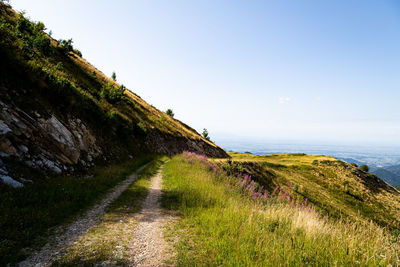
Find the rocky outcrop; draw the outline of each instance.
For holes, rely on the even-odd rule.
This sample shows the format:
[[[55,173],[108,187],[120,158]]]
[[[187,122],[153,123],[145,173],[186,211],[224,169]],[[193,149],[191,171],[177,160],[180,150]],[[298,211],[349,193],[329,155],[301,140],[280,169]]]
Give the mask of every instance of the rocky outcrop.
[[[89,167],[93,165],[94,160],[100,156],[114,156],[106,155],[102,148],[103,143],[79,118],[75,118],[68,114],[62,119],[50,112],[24,111],[13,105],[0,102],[0,158],[11,158],[22,162],[28,166],[46,172],[54,172],[59,174],[65,172],[73,172],[77,165]],[[227,157],[226,152],[220,148],[212,146],[200,139],[196,140],[168,135],[158,131],[150,131],[143,142],[149,152],[171,155],[187,151],[197,152],[212,157]],[[14,187],[19,187],[26,183],[32,181],[16,174],[11,174],[2,160],[0,166],[0,181]]]
[[[138,96],[128,90],[122,91],[113,89],[123,87],[102,73],[88,62],[72,53],[66,53],[65,49],[60,49],[59,43],[44,32],[27,30],[22,32],[16,28],[21,20],[34,29],[36,24],[30,22],[6,6],[2,5],[0,0],[2,22],[6,27],[1,28],[0,52],[0,158],[3,162],[0,166],[0,187],[3,182],[16,188],[26,183],[35,182],[43,176],[71,174],[84,175],[90,166],[108,164],[130,158],[134,158],[153,153],[172,155],[186,150],[214,157],[228,157],[224,150],[200,136],[195,130],[150,105]],[[50,44],[46,52],[32,46],[31,41],[48,37]]]
[[[30,115],[17,107],[0,102],[0,157],[7,158],[11,157],[20,161],[31,167],[45,171],[50,171],[58,173],[65,171],[73,171],[76,164],[80,163],[89,166],[93,164],[92,161],[103,153],[100,147],[97,143],[95,135],[90,131],[80,119],[72,117],[65,121],[62,121],[53,114],[39,114],[37,111]],[[21,186],[22,184],[9,176],[6,165],[2,161],[0,175],[0,179],[5,183],[15,187]]]

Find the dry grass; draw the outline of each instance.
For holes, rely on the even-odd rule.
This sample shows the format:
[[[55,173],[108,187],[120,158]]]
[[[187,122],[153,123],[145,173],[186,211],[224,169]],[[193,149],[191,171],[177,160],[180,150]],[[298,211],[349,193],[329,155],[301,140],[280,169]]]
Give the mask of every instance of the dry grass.
[[[335,218],[351,218],[355,220],[372,220],[381,225],[399,229],[400,211],[400,192],[396,189],[372,175],[362,172],[350,165],[331,157],[298,154],[254,156],[250,154],[230,153],[233,163],[231,168],[248,173],[257,181],[270,188],[280,185],[286,188],[291,185],[296,188],[294,195],[301,199],[307,198],[323,213]],[[225,164],[226,160],[218,160],[219,164]]]

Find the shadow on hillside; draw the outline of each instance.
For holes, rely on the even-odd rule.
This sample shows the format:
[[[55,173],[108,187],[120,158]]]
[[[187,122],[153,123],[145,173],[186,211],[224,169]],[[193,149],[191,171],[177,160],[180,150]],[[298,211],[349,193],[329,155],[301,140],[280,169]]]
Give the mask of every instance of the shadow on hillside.
[[[356,174],[361,180],[365,187],[369,189],[372,193],[378,193],[382,191],[384,191],[397,195],[399,194],[399,192],[382,180],[376,176],[375,175],[358,172]]]

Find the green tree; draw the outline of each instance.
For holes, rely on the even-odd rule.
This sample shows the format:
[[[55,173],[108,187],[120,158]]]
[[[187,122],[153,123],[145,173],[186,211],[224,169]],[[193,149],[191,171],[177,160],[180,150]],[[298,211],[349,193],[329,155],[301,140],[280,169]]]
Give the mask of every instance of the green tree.
[[[173,117],[174,117],[174,113],[172,109],[167,109],[165,113],[170,116]]]
[[[67,52],[73,51],[73,44],[72,46],[73,40],[71,39],[67,39],[69,40],[60,40],[59,42],[62,48]]]
[[[206,128],[204,128],[203,131],[202,135],[205,139],[210,140],[209,134]]]
[[[368,172],[369,170],[369,166],[365,164],[364,164],[360,166],[359,169],[360,170],[364,172]]]
[[[116,74],[114,71],[111,76],[111,77],[115,82],[116,80]]]
[[[44,24],[44,23],[39,21],[39,22],[36,23],[34,29],[35,27],[35,31],[38,32],[44,32],[42,31],[46,30],[46,28]]]

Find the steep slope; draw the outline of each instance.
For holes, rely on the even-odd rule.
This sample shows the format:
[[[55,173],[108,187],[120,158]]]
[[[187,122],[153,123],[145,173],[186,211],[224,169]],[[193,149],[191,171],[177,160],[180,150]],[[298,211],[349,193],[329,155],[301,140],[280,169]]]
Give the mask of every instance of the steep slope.
[[[284,189],[291,187],[293,195],[301,200],[307,199],[324,214],[334,218],[350,218],[354,220],[372,220],[382,226],[387,226],[391,228],[400,228],[400,192],[374,175],[363,172],[348,164],[331,157],[300,154],[274,155],[257,156],[248,154],[230,153],[232,160],[224,161],[217,161],[226,169],[234,173],[240,172],[250,174],[254,180],[264,186],[271,192],[278,185]]]
[[[205,154],[212,157],[227,157],[226,153],[218,146],[202,137],[193,129],[158,110],[124,87],[106,76],[82,58],[80,52],[72,48],[72,42],[64,40],[56,41],[44,32],[44,23],[33,23],[4,4],[0,2],[0,168],[3,181],[17,187],[25,180],[14,178],[21,176],[20,170],[33,168],[60,173],[81,170],[93,165],[151,153],[174,154],[187,150]]]

